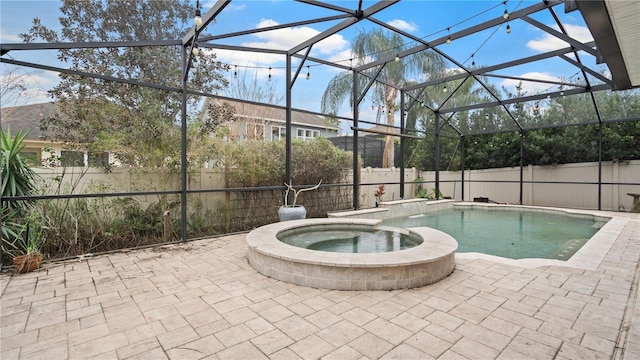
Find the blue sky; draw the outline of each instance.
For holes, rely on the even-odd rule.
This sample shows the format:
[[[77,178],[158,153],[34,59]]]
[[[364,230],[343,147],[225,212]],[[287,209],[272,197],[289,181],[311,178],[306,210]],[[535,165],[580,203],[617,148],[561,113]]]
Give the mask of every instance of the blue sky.
[[[433,40],[481,22],[501,16],[505,8],[503,1],[476,0],[470,1],[404,0],[377,14],[376,18],[426,40]],[[472,60],[479,66],[499,63],[567,46],[567,44],[522,21],[510,21],[511,34],[505,32],[505,24],[438,48],[470,67]],[[336,12],[288,0],[270,1],[238,1],[234,0],[205,32],[212,34],[218,34],[298,21],[337,14]],[[28,31],[33,17],[39,17],[45,25],[54,29],[58,27],[60,1],[22,1],[0,0],[0,43],[20,42],[17,34]],[[267,80],[270,66],[274,87],[284,97],[284,56],[228,51],[216,51],[219,60],[232,66],[231,77],[236,66],[239,72],[246,71],[247,77]],[[338,23],[334,21],[257,34],[221,41],[226,44],[287,49]],[[328,81],[337,73],[336,69],[311,63],[309,70],[305,66],[293,89],[293,106],[314,111],[320,111],[319,100]],[[344,60],[346,65],[351,57],[349,49],[350,41],[357,33],[377,25],[363,21],[313,46],[312,56],[330,60]],[[542,63],[523,66],[499,74],[547,79],[567,78],[579,70],[561,59]],[[47,101],[43,91],[56,84],[56,73],[29,70],[28,85],[31,89],[30,102]],[[554,8],[568,31],[582,41],[589,41],[591,37],[578,11],[565,14],[561,5]],[[17,59],[47,63],[56,63],[55,52],[42,52],[35,54],[10,53]],[[509,12],[527,7],[539,2],[510,0],[505,4]],[[525,83],[525,90],[532,94],[548,88],[547,84]],[[531,17],[552,27],[554,23],[548,11]],[[358,0],[329,1],[344,8],[357,8]],[[516,81],[496,79],[497,86],[513,87]],[[203,15],[211,6],[214,1],[202,1]],[[370,104],[362,107],[364,117],[370,115]],[[371,7],[374,1],[363,1],[363,8]],[[312,74],[310,80],[304,80],[307,70]],[[340,114],[349,115],[349,109],[345,107]],[[582,56],[582,60],[594,62],[586,56]],[[3,64],[3,74],[7,70]]]

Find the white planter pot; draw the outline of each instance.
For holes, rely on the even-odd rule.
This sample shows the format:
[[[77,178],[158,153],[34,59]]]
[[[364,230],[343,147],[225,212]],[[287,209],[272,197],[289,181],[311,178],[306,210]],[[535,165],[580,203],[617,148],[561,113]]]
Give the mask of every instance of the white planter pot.
[[[306,219],[306,210],[304,206],[300,205],[296,205],[292,206],[281,206],[278,211],[279,220],[284,221],[302,219]]]

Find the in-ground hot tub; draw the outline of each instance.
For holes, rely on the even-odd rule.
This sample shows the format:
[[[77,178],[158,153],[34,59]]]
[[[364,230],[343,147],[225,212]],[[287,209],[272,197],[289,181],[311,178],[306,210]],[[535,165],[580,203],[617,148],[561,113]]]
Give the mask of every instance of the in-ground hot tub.
[[[362,219],[333,219],[309,219],[288,221],[267,225],[251,231],[247,236],[249,262],[258,272],[278,280],[305,286],[320,288],[344,290],[387,290],[417,287],[437,282],[452,273],[455,267],[455,252],[458,245],[452,237],[440,231],[424,227],[406,229],[378,227],[380,220]],[[323,226],[333,231],[369,228],[372,232],[385,231],[393,233],[389,242],[396,242],[396,234],[406,234],[411,242],[418,242],[412,247],[399,249],[391,244],[388,248],[392,251],[359,253],[332,252],[315,250],[289,245],[278,239],[279,234],[304,232],[306,227],[310,231],[316,231]],[[311,243],[319,243],[316,239]]]

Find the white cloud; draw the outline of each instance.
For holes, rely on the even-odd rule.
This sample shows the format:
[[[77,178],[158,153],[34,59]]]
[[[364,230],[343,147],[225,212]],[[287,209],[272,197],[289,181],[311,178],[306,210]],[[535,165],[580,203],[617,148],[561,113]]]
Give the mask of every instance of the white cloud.
[[[542,52],[547,52],[570,46],[568,43],[546,32],[542,37],[535,40],[531,40],[525,45],[529,48]],[[569,36],[574,38],[581,42],[588,42],[593,40],[593,38],[587,27],[576,25],[565,24],[564,26]],[[557,25],[552,27],[558,31]]]
[[[530,95],[538,93],[542,91],[546,90],[554,85],[547,83],[527,81],[522,81],[522,90]],[[532,79],[536,80],[555,81],[561,81],[561,78],[556,77],[547,73],[535,72],[530,72],[519,75],[519,77]],[[516,85],[520,84],[521,80],[510,79],[506,79],[500,84],[507,88],[514,89]]]
[[[269,47],[274,49],[287,50],[314,37],[321,32],[309,27],[304,26],[298,27],[281,29],[258,33],[254,35],[263,41],[264,46],[260,46],[255,41],[253,46],[264,47]],[[341,50],[349,44],[341,35],[333,35],[313,45],[313,51],[318,51],[324,54],[329,54]],[[263,19],[255,28],[262,28],[280,24],[271,19]]]
[[[260,77],[268,77],[268,67],[272,66],[271,77],[284,76],[284,63],[286,59],[285,55],[255,52],[240,51],[221,49],[206,50],[216,54],[218,60],[225,64],[238,65],[239,69],[250,71],[253,67]],[[287,50],[315,36],[321,32],[309,27],[297,27],[263,32],[254,34],[255,41],[244,41],[240,46],[266,49]],[[348,42],[340,35],[333,35],[314,45],[311,51],[327,54],[332,58],[343,60],[350,58],[350,50],[343,50],[348,46]],[[276,21],[269,19],[262,19],[255,28],[263,28],[278,25]],[[294,58],[291,63],[294,67],[299,63],[299,59]]]
[[[24,41],[21,39],[19,35],[15,34],[8,33],[4,31],[3,30],[0,36],[0,42],[7,43],[21,43]]]
[[[403,20],[397,19],[396,19],[389,21],[387,24],[397,28],[404,31],[411,32],[417,30],[417,26],[415,23],[411,22],[409,23]]]
[[[46,92],[59,83],[59,78],[54,73],[41,71],[20,71],[22,72],[11,75],[3,74],[0,78],[0,82],[5,83],[18,83],[24,87],[25,91],[7,91],[3,96],[3,106],[14,106],[52,101]],[[3,68],[3,71],[10,71],[8,70]]]
[[[354,67],[355,65],[355,61],[350,61],[353,57],[352,53],[350,49],[345,49],[343,50],[335,53],[327,58],[327,61],[334,62],[340,64],[344,66],[351,66],[353,62]]]

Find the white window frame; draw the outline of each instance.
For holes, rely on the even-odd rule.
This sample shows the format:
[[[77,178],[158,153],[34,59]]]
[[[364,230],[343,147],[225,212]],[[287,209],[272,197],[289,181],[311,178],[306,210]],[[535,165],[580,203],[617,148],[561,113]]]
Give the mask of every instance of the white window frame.
[[[286,127],[273,125],[271,127],[271,141],[278,141],[284,139],[286,136]],[[276,136],[278,137],[276,139],[275,135]],[[277,129],[277,133],[276,135],[276,131]]]
[[[309,129],[303,128],[298,128],[297,131],[297,138],[303,141],[307,141],[311,140],[316,137],[320,137],[320,131],[316,130]]]

